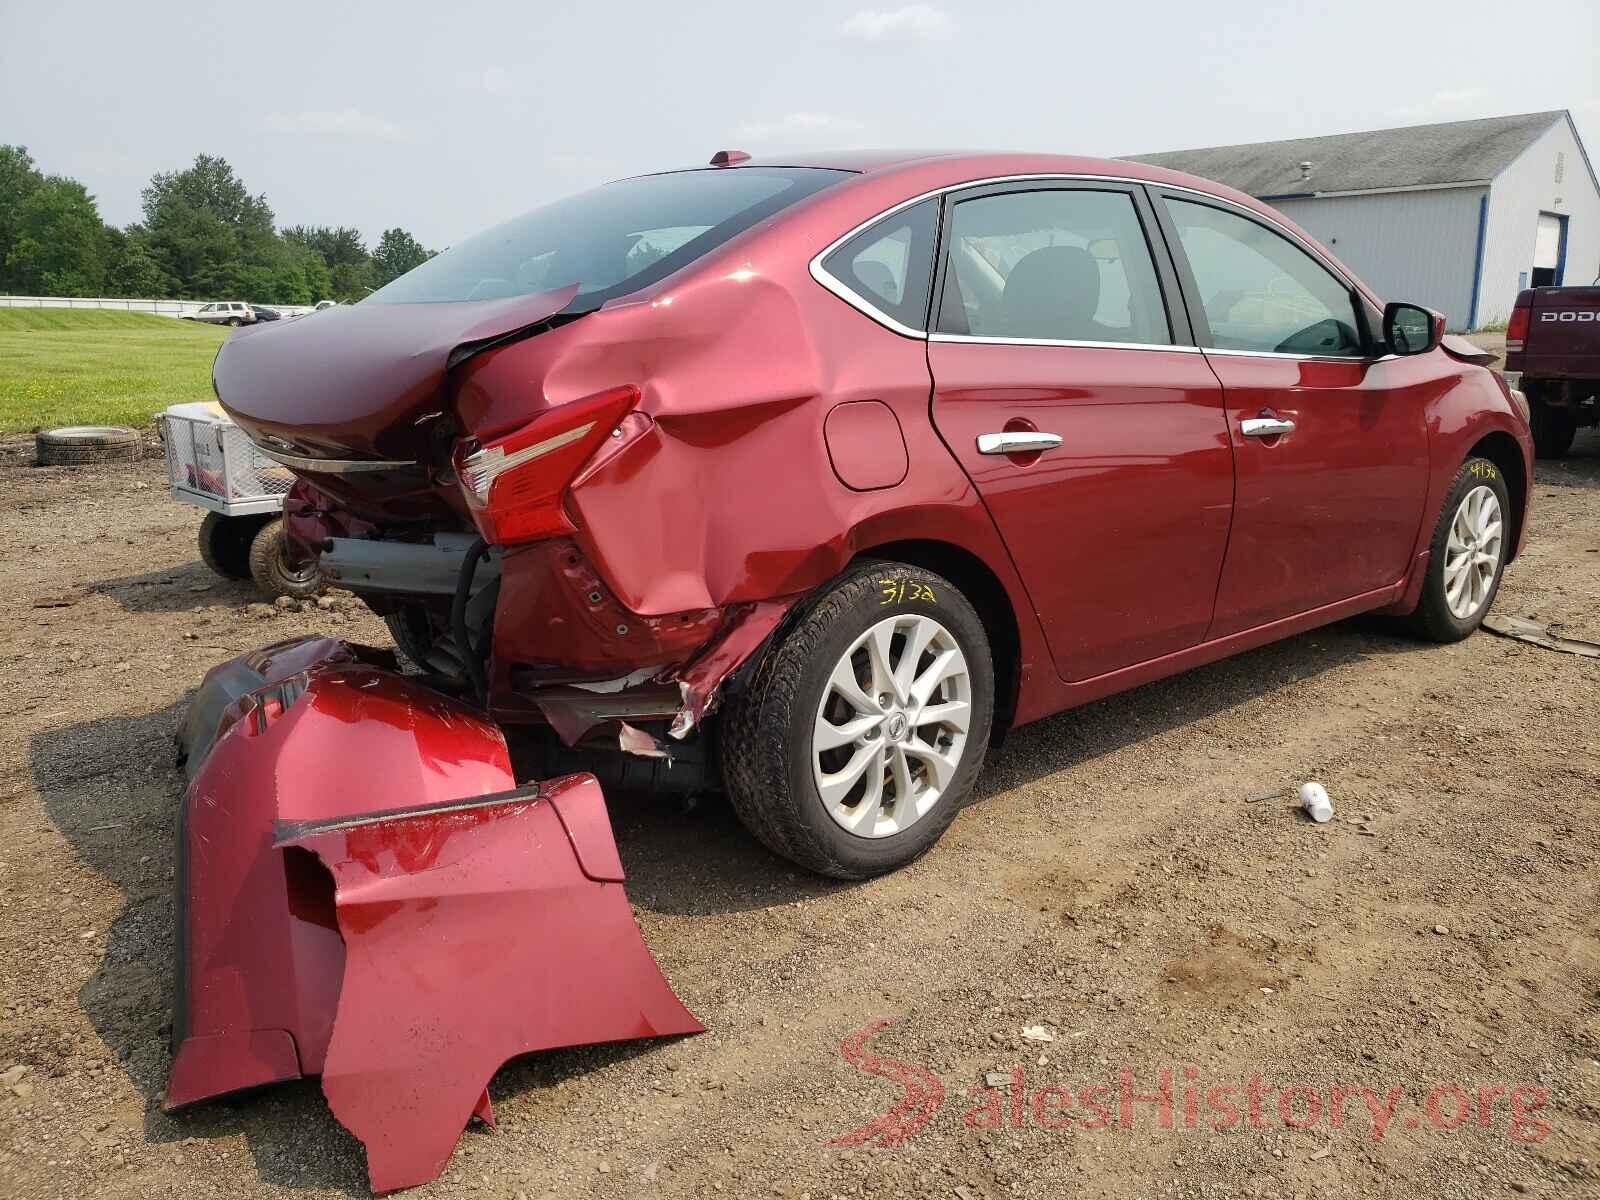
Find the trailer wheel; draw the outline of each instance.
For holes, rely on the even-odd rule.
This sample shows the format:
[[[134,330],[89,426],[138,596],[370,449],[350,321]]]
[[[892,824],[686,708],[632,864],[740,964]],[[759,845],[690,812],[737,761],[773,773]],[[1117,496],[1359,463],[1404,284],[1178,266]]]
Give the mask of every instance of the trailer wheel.
[[[249,573],[259,588],[268,595],[302,598],[316,595],[322,589],[322,579],[315,561],[297,570],[286,559],[286,541],[282,518],[273,518],[260,528],[252,540],[249,555]]]
[[[216,574],[228,579],[241,580],[252,577],[250,557],[253,539],[269,518],[230,517],[214,512],[208,512],[203,520],[198,532],[198,546],[202,561]]]

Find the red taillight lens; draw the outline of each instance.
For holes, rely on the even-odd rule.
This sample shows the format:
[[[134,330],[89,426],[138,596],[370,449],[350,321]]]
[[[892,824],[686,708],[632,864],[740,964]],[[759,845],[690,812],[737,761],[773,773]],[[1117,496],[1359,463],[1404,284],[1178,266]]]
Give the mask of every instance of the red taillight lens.
[[[568,533],[573,528],[562,507],[562,497],[568,485],[641,397],[637,388],[630,385],[611,389],[554,408],[516,432],[474,448],[470,443],[458,446],[454,464],[460,484],[483,538],[492,544],[508,544]]]
[[[1508,322],[1506,334],[1506,348],[1508,352],[1520,352],[1524,350],[1530,319],[1530,309],[1526,307],[1516,307],[1511,312]]]

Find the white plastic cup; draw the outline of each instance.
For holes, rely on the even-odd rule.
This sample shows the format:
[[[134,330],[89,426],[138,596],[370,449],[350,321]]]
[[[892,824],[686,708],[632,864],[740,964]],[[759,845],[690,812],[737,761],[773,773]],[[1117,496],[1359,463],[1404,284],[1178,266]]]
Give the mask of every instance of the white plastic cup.
[[[1299,799],[1305,811],[1312,820],[1318,823],[1327,823],[1333,818],[1333,806],[1324,787],[1319,782],[1309,781],[1301,785],[1299,792]]]

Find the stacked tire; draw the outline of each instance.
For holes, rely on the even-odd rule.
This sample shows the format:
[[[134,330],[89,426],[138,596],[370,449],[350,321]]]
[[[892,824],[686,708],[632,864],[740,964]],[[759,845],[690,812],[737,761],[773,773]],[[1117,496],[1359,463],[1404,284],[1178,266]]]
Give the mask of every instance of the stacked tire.
[[[64,466],[139,460],[143,454],[143,442],[137,430],[119,427],[90,425],[66,427],[37,432],[36,437],[37,462],[42,466],[60,465]]]

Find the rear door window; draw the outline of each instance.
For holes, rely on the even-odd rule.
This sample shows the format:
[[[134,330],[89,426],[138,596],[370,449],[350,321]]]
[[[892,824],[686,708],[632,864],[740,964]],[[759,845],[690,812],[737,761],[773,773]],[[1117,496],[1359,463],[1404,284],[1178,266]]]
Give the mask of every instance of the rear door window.
[[[849,292],[853,300],[903,326],[918,331],[925,329],[939,203],[931,198],[885,217],[833,250],[821,263],[825,273]]]
[[[1211,332],[1205,344],[1217,349],[1312,356],[1359,357],[1365,353],[1351,288],[1286,237],[1260,223],[1213,206],[1164,196]]]
[[[361,303],[407,303],[493,299],[577,286],[576,307],[587,309],[643,288],[682,268],[747,229],[832,184],[850,177],[850,172],[814,168],[738,167],[667,173],[619,181],[549,204],[457,244],[365,298]]]
[[[949,223],[949,248],[937,329],[938,333],[1005,339],[1167,345],[1173,341],[1152,255],[1131,193],[1082,189],[1045,189],[986,195],[956,202]]]

